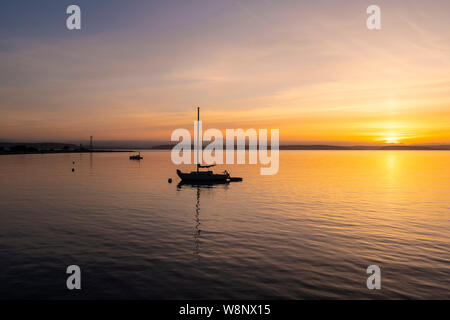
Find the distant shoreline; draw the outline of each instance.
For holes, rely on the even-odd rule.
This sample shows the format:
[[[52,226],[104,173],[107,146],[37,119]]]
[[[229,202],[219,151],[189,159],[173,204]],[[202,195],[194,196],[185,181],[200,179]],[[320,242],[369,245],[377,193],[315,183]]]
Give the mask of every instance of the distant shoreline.
[[[81,153],[94,153],[117,152],[136,152],[133,150],[170,150],[177,144],[164,144],[148,146],[119,145],[115,146],[99,143],[93,148],[67,143],[53,143],[49,142],[35,143],[24,143],[4,142],[0,144],[0,155],[35,154]],[[450,151],[450,145],[383,145],[367,146],[361,145],[345,146],[313,144],[307,145],[286,144],[279,146],[279,150],[332,150],[345,151],[360,150],[364,151],[381,150],[388,151],[401,150],[446,151]],[[272,146],[268,145],[266,149],[270,150]],[[194,145],[191,145],[192,150],[195,150]],[[244,150],[249,150],[248,144]],[[236,144],[233,150],[237,150]],[[226,146],[222,149],[226,151]]]
[[[428,146],[397,146],[399,145],[391,146],[344,146],[322,145],[281,145],[278,150],[430,150],[428,151],[450,150],[450,145]],[[175,145],[160,145],[149,148],[149,150],[168,150],[172,149]],[[246,146],[245,150],[249,150],[248,146]],[[268,150],[270,150],[270,146],[267,146]],[[222,149],[226,151],[226,148]]]
[[[136,151],[126,150],[81,150],[67,151],[63,150],[65,151],[38,151],[24,152],[4,151],[0,151],[0,155],[18,155],[39,154],[59,154],[90,153],[112,153],[116,152],[123,153],[130,152],[134,152]]]
[[[90,147],[88,148],[82,145],[83,144],[78,145],[67,143],[54,143],[50,142],[32,143],[2,142],[0,145],[0,155],[10,155],[33,154],[48,154],[71,153],[93,153],[116,152],[135,152],[130,150],[117,150],[114,148],[105,148],[95,147],[97,148]]]

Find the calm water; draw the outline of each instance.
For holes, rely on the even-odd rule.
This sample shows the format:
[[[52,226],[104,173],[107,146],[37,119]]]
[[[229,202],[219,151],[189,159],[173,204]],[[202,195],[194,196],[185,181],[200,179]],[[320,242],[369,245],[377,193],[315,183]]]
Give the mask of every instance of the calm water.
[[[177,188],[176,167],[171,164],[169,152],[145,152],[143,162],[130,161],[127,153],[34,155],[0,156],[0,298],[54,298],[235,299],[276,298],[294,299],[315,298],[450,298],[450,152],[407,151],[281,151],[280,170],[277,176],[260,176],[258,166],[237,165],[226,167],[236,176],[245,177],[243,182],[206,188],[184,186]],[[372,264],[380,265],[382,272],[382,290],[370,292],[366,287],[366,267]],[[66,267],[73,263],[82,268],[82,291],[66,290]],[[169,176],[176,180],[171,185],[167,181]],[[76,171],[71,173],[73,159]]]

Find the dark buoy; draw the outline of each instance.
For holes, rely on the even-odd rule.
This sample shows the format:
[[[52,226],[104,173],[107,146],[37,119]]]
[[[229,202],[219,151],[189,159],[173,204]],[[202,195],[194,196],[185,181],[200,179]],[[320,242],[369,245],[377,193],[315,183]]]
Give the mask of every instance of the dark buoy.
[[[73,164],[75,164],[75,161],[73,161]]]
[[[172,178],[169,178],[168,181],[168,183],[172,183]]]
[[[72,172],[76,171],[74,170],[76,169],[72,168]]]

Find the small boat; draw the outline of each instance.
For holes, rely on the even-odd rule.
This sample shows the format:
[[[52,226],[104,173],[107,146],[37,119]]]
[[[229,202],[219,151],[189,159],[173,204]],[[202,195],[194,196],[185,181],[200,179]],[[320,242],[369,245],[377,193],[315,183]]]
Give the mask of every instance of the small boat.
[[[133,155],[128,158],[131,160],[140,160],[144,158],[140,155],[140,151],[138,155]]]
[[[237,181],[242,181],[242,178],[238,177],[231,177],[229,173],[226,170],[222,173],[217,174],[212,171],[200,171],[201,168],[208,168],[216,166],[214,165],[205,165],[197,164],[197,170],[189,173],[184,173],[180,170],[177,170],[177,175],[179,176],[183,183],[198,184],[210,184],[227,183]],[[200,108],[197,108],[197,121],[199,121]],[[202,144],[199,140],[198,146],[202,146]],[[197,147],[197,154],[199,151]],[[198,126],[196,130],[199,130]],[[199,133],[197,135],[199,138]]]

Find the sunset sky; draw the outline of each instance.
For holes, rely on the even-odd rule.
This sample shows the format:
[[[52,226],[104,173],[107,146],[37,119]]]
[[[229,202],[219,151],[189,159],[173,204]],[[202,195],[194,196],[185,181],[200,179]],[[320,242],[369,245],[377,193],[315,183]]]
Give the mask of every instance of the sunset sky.
[[[273,0],[143,1],[38,1],[11,0],[2,2],[0,17],[0,141],[49,141],[86,140],[90,134],[101,140],[170,140],[171,131],[177,128],[192,128],[196,107],[200,105],[205,128],[279,128],[281,142],[370,144],[375,143],[450,143],[450,0],[326,1]],[[66,30],[66,7],[77,3],[82,9],[82,31]],[[378,3],[382,14],[382,31],[369,31],[366,27],[366,7]]]

